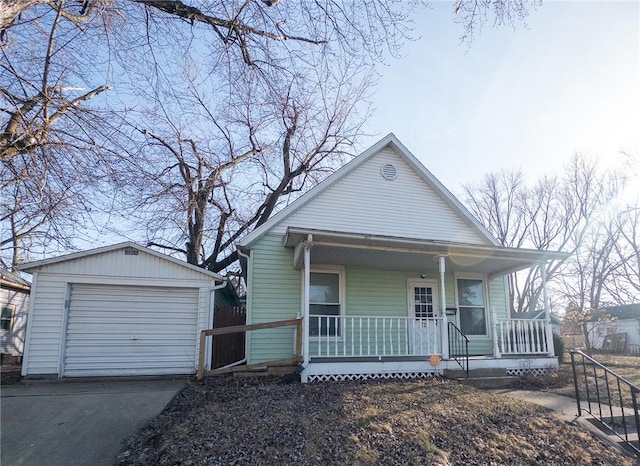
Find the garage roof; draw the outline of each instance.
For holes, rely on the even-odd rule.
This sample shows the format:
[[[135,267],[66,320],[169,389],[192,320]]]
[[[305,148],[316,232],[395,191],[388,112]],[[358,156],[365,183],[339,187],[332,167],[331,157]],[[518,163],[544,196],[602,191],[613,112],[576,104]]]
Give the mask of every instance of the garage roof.
[[[42,267],[67,261],[75,260],[91,256],[128,248],[146,253],[200,273],[217,280],[223,281],[227,280],[221,275],[207,270],[153,250],[139,245],[132,242],[124,242],[116,244],[65,255],[48,259],[26,263],[19,266],[18,269],[27,272]]]

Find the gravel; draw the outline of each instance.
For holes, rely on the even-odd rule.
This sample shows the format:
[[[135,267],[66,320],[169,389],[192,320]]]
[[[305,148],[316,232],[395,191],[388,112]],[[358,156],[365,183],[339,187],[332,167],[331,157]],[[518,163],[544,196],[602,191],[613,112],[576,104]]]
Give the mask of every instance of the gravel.
[[[378,381],[304,384],[282,382],[286,379],[270,378],[235,379],[231,377],[215,377],[200,383],[194,382],[180,393],[161,414],[127,442],[119,458],[118,465],[239,465],[328,464],[397,465],[418,464],[459,465],[632,465],[634,461],[579,428],[558,421],[542,408],[500,395],[487,393],[446,380]]]

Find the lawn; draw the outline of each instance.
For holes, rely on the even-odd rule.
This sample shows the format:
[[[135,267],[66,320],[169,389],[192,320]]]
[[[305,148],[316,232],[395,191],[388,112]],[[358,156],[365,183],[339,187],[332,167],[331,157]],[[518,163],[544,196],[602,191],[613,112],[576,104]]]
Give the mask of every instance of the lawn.
[[[178,464],[186,465],[217,464],[303,464],[395,465],[416,464],[459,465],[632,465],[633,461],[577,427],[560,422],[542,408],[501,395],[488,393],[447,380],[346,382],[339,383],[287,384],[277,379],[236,379],[226,377],[207,379],[204,384],[193,383],[178,395],[161,414],[127,443],[120,457],[119,465]]]

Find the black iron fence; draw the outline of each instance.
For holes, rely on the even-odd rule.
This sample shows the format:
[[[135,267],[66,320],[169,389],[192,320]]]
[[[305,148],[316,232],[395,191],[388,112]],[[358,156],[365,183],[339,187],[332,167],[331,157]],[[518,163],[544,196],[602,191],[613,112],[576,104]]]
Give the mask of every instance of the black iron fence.
[[[606,429],[614,434],[640,457],[640,415],[639,408],[640,388],[581,351],[574,350],[570,352],[572,365],[577,406],[579,417],[584,410],[599,421]]]

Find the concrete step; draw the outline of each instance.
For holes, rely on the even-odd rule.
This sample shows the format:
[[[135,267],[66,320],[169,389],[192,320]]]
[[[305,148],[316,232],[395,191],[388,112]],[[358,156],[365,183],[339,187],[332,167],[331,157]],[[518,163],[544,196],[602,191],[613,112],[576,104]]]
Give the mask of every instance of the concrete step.
[[[476,388],[482,389],[495,388],[506,388],[511,386],[517,379],[517,377],[511,376],[493,376],[495,377],[490,377],[456,378],[457,381],[464,385],[472,386]]]
[[[506,369],[502,368],[484,368],[480,369],[474,369],[470,370],[469,374],[469,378],[488,377],[501,377],[506,376]],[[444,376],[450,378],[466,378],[466,373],[461,369],[458,368],[454,369],[449,369],[445,370]]]

